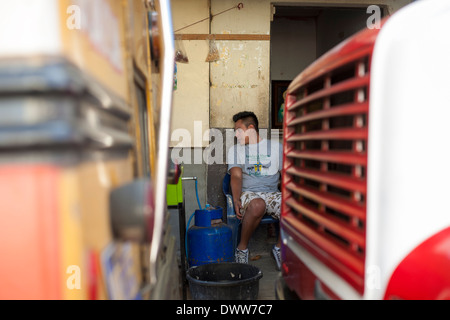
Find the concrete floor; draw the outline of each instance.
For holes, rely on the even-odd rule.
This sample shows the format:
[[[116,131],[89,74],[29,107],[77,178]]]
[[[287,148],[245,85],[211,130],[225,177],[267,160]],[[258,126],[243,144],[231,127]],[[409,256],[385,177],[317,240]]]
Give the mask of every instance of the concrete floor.
[[[249,244],[250,255],[249,258],[249,263],[257,267],[262,271],[263,275],[259,283],[259,291],[258,300],[275,300],[275,281],[279,272],[276,268],[276,264],[271,252],[272,247],[276,242],[276,237],[268,235],[268,225],[260,225],[255,232]]]

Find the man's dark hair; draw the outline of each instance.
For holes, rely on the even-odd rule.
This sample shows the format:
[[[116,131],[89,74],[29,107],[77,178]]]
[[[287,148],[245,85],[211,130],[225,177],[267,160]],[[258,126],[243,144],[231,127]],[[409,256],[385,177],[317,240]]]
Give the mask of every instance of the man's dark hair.
[[[259,132],[259,129],[258,120],[256,116],[253,112],[245,111],[237,113],[233,117],[233,121],[236,122],[239,120],[242,120],[243,124],[247,127],[252,124],[255,128],[256,132]]]

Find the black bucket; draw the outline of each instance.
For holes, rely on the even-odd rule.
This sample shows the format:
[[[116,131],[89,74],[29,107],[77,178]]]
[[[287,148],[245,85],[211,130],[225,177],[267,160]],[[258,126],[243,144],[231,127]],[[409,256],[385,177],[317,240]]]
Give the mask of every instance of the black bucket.
[[[192,299],[197,300],[253,300],[257,299],[259,290],[259,279],[263,276],[261,270],[254,266],[248,264],[232,263],[214,263],[191,267],[187,273],[187,278],[189,282],[189,287]]]

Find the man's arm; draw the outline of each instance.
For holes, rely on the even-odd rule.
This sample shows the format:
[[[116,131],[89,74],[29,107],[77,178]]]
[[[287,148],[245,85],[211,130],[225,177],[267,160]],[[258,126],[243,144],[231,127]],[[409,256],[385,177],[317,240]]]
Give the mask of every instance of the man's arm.
[[[235,212],[238,219],[242,219],[242,216],[240,210],[242,207],[240,197],[242,190],[242,169],[239,167],[234,167],[230,169],[230,176],[231,174],[230,182]]]

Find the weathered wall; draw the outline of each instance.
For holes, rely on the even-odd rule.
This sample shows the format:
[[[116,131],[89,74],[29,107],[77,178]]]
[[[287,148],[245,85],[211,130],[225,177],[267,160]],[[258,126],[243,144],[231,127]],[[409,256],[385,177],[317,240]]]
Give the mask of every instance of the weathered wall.
[[[246,110],[255,112],[258,117],[261,127],[268,128],[269,84],[270,76],[269,49],[270,51],[269,41],[219,41],[218,46],[221,56],[221,60],[211,64],[211,80],[210,97],[211,101],[210,110],[210,124],[212,127],[219,128],[233,127],[232,115],[238,112]]]
[[[209,63],[205,62],[208,51],[208,42],[204,40],[179,40],[183,45],[189,59],[189,63],[177,63],[177,88],[174,93],[173,101],[174,105],[174,112],[172,118],[172,130],[175,141],[171,141],[171,147],[204,147],[208,145],[207,139],[203,141],[202,136],[198,134],[194,135],[194,122],[201,123],[203,132],[210,127],[209,120],[210,105],[209,100]],[[210,29],[208,20],[177,32],[177,30],[197,21],[209,17],[209,5],[208,0],[172,0],[173,27],[177,34],[189,33],[208,34]],[[183,133],[183,139],[177,137]]]
[[[178,159],[185,159],[183,177],[196,176],[198,179],[198,191],[200,201],[203,207],[206,202],[206,164],[196,159],[202,156],[203,148],[208,145],[208,139],[202,140],[203,132],[209,128],[209,87],[209,63],[204,62],[208,51],[208,43],[204,40],[180,40],[183,45],[190,63],[177,63],[177,88],[174,93],[173,107],[171,147],[177,147],[171,149],[171,157]],[[172,9],[173,27],[177,34],[189,33],[208,34],[210,30],[210,24],[208,20],[177,32],[177,30],[209,16],[209,0],[172,0]],[[183,186],[183,192],[185,196],[185,202],[186,220],[198,207],[195,192],[195,181],[184,181]],[[201,129],[196,131],[195,124],[200,125]]]
[[[240,111],[246,110],[255,112],[260,122],[260,127],[267,128],[269,124],[268,114],[269,98],[270,64],[270,40],[250,40],[246,41],[217,41],[222,60],[211,64],[211,83],[210,96],[211,100],[210,111],[210,126],[217,128],[233,128],[232,115]],[[270,35],[270,6],[268,1],[248,0],[243,2],[244,6],[243,10],[234,10],[213,18],[211,25],[211,34],[247,34]],[[237,5],[235,0],[211,0],[211,10],[213,14]]]

